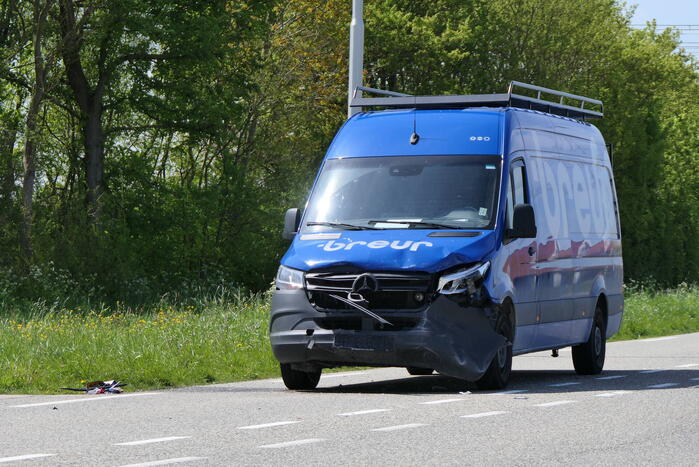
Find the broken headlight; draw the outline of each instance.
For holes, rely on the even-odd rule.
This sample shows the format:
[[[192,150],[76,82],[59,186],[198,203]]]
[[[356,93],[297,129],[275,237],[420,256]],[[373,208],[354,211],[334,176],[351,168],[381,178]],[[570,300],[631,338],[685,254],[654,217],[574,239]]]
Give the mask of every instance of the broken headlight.
[[[484,277],[490,266],[490,261],[483,262],[470,267],[455,272],[443,275],[439,280],[437,290],[440,293],[446,295],[466,293],[473,294],[477,291],[476,283]]]
[[[275,285],[278,290],[287,290],[300,289],[304,287],[304,273],[301,271],[289,268],[281,265],[278,270],[275,281]]]

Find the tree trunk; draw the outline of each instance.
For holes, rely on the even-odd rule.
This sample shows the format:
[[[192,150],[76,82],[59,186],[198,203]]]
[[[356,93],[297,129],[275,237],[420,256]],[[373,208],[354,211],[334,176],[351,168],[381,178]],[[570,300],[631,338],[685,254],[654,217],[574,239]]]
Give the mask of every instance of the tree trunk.
[[[22,223],[20,231],[20,250],[24,266],[28,266],[31,262],[33,254],[32,245],[33,203],[33,197],[36,175],[36,152],[39,140],[37,128],[37,120],[45,91],[45,67],[42,50],[43,31],[49,6],[50,0],[42,7],[41,0],[33,0],[33,6],[34,28],[33,35],[35,80],[32,92],[32,96],[26,119],[26,132],[23,165],[24,169],[22,191]]]
[[[85,117],[83,129],[85,150],[86,154],[86,173],[88,213],[94,225],[98,225],[101,213],[101,196],[103,192],[104,156],[104,137],[101,119],[102,115],[101,106],[99,102],[91,102],[90,111]]]

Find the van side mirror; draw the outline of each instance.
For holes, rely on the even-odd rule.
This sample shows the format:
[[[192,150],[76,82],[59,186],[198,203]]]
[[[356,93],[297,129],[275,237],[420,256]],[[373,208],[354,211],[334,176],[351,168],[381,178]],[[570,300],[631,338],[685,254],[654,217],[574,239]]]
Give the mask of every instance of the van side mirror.
[[[291,208],[286,211],[284,222],[283,238],[286,240],[292,240],[295,236],[298,230],[301,219],[301,210],[297,208]]]
[[[508,233],[508,237],[513,238],[536,238],[537,232],[537,228],[535,222],[534,210],[532,206],[528,204],[519,204],[514,207],[513,220],[513,228]]]

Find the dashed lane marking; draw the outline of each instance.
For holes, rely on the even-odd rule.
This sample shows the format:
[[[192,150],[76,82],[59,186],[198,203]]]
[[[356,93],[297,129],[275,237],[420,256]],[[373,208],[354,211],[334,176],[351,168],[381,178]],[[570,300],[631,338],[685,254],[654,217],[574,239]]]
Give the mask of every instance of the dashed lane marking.
[[[321,442],[325,441],[325,439],[318,439],[314,438],[312,439],[305,439],[292,441],[273,444],[263,445],[259,446],[259,448],[270,449],[276,449],[296,446],[309,444]]]
[[[202,461],[208,459],[205,457],[182,457],[178,458],[173,458],[147,462],[141,463],[131,464],[120,466],[123,467],[144,467],[164,465],[183,463],[189,462]]]
[[[489,394],[492,395],[498,395],[517,394],[527,392],[529,391],[525,389],[515,389],[513,390],[508,390],[491,393]]]
[[[638,372],[641,374],[649,374],[663,372],[668,370],[665,369],[654,369],[650,370],[645,370]]]
[[[0,458],[0,463],[16,462],[21,461],[35,459],[49,457],[57,455],[55,454],[28,454],[26,455],[22,455],[10,457]]]
[[[426,426],[426,424],[418,423],[414,423],[410,424],[406,424],[402,425],[390,426],[380,428],[376,428],[369,431],[380,432],[384,432],[402,430],[407,429],[418,428],[416,427]]]
[[[433,405],[449,403],[462,401],[465,399],[459,398],[454,398],[450,399],[446,399],[423,402],[418,403],[421,405]]]
[[[385,412],[389,411],[391,409],[369,409],[371,410],[366,410],[351,412],[338,414],[338,416],[352,416],[370,414],[376,413]]]
[[[687,368],[699,366],[699,363],[691,363],[687,364],[679,365],[675,366],[675,368]]]
[[[574,403],[577,401],[569,400],[562,400],[560,401],[555,401],[546,403],[538,404],[534,405],[537,407],[550,407],[568,404]]]
[[[665,336],[667,337],[663,337],[644,339],[637,341],[639,342],[653,342],[670,340],[678,338],[680,336]]]
[[[509,412],[503,411],[489,411],[491,412],[487,412],[472,414],[460,416],[463,418],[479,418],[493,416],[500,415],[508,413]]]
[[[134,397],[148,396],[157,395],[157,393],[131,393],[129,394],[123,394],[108,396],[88,397],[77,399],[73,399],[53,401],[45,402],[16,405],[10,406],[14,408],[21,408],[45,406],[55,405],[76,403],[97,401],[101,401]]]
[[[628,376],[626,375],[610,375],[612,376],[597,377],[596,380],[610,380],[624,378]]]
[[[562,387],[576,385],[582,384],[579,382],[567,382],[563,383],[560,383],[547,385],[550,387]]]
[[[300,423],[300,421],[280,421],[278,422],[274,422],[262,424],[238,427],[238,429],[243,430],[250,430],[266,428],[293,424]]]
[[[651,389],[659,389],[671,387],[676,386],[679,384],[677,383],[663,383],[659,384],[652,385],[646,386]]]
[[[337,373],[329,374],[325,375],[325,374],[322,375],[321,380],[333,378],[344,377],[355,376],[360,375],[364,375],[367,373],[365,372],[347,372],[343,373]]]
[[[172,436],[170,437],[166,437],[150,439],[136,441],[117,443],[113,444],[116,446],[132,446],[150,444],[155,443],[172,441],[186,439],[190,439],[192,436]]]
[[[599,397],[613,397],[629,393],[631,391],[618,390],[620,391],[615,391],[604,393],[597,394],[594,396]]]

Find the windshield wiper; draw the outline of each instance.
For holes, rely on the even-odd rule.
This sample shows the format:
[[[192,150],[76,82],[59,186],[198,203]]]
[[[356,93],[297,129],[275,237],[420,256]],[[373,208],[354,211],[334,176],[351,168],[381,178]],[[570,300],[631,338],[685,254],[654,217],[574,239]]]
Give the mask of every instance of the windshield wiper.
[[[366,226],[362,226],[351,224],[344,223],[326,222],[307,222],[306,225],[309,226],[325,226],[344,229],[347,230],[383,230],[376,227]]]
[[[386,220],[370,220],[369,223],[381,223],[400,224],[414,226],[418,226],[427,228],[446,229],[459,229],[462,227],[447,224],[443,224],[430,222],[414,221],[387,220]]]

